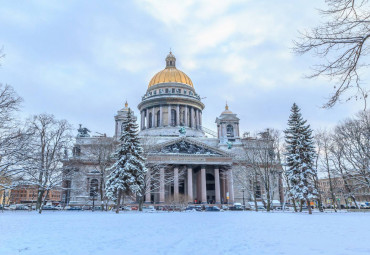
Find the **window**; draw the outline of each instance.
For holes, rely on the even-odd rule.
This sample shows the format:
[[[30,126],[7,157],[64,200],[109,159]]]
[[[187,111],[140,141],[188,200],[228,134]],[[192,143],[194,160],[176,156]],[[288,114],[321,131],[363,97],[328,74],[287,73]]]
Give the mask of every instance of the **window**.
[[[258,184],[256,187],[256,198],[261,198],[261,188]]]
[[[90,183],[90,196],[96,196],[98,193],[98,180],[96,179],[92,179]]]
[[[152,128],[153,126],[153,120],[152,122],[153,116],[151,112],[149,114],[149,128]]]
[[[165,93],[169,93],[169,89],[167,87],[165,90]]]
[[[175,88],[172,88],[172,93],[175,93]]]
[[[171,112],[171,126],[176,126],[177,125],[176,120],[176,116],[177,118],[176,114],[176,110],[172,109]]]
[[[226,129],[228,130],[226,130],[227,132],[227,136],[229,137],[234,136],[234,131],[233,126],[229,124]]]
[[[73,148],[73,156],[80,156],[81,152],[81,151],[80,147],[76,146]]]
[[[187,92],[184,88],[184,93],[186,96]]]
[[[157,94],[157,90],[154,90],[153,94],[154,93],[155,96]]]

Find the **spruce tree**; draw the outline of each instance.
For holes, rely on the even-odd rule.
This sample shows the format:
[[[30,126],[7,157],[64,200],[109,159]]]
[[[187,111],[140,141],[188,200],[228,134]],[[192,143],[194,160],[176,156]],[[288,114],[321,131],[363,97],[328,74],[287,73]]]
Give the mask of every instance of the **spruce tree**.
[[[314,198],[317,193],[313,181],[316,174],[316,170],[314,167],[314,161],[316,154],[313,140],[312,131],[306,120],[303,120],[299,107],[294,103],[292,107],[288,122],[288,128],[284,131],[286,144],[286,161],[288,181],[290,182],[290,194],[292,198],[300,200],[302,205],[302,201],[306,201],[310,215],[312,212],[310,205],[310,201]]]
[[[123,123],[123,127],[122,134],[120,138],[120,144],[118,149],[114,154],[116,161],[108,171],[110,171],[106,184],[107,190],[107,196],[111,199],[116,202],[116,213],[119,213],[121,198],[124,194],[134,194],[139,196],[139,203],[142,203],[141,192],[145,183],[145,175],[147,170],[145,166],[145,160],[143,156],[143,151],[137,135],[138,126],[134,121],[131,110],[129,108],[127,116]]]

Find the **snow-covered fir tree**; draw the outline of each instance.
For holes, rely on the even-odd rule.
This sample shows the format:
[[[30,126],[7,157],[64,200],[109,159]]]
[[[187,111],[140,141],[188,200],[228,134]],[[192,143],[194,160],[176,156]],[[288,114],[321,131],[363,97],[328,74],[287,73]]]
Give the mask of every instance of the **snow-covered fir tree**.
[[[114,157],[116,161],[110,169],[108,169],[109,173],[106,184],[107,190],[107,196],[111,199],[116,202],[116,212],[118,214],[122,195],[127,194],[134,194],[138,196],[139,202],[141,205],[143,200],[140,196],[145,182],[145,176],[147,171],[144,160],[142,148],[137,135],[138,126],[134,121],[131,110],[129,109],[127,116],[123,123],[122,134],[120,138],[120,144],[118,150],[115,152]]]
[[[290,195],[297,200],[306,201],[310,215],[312,212],[310,205],[310,201],[314,198],[317,193],[313,181],[316,174],[316,170],[314,167],[314,161],[316,154],[312,134],[312,130],[310,129],[310,125],[306,124],[307,121],[303,119],[298,106],[294,103],[292,107],[288,122],[288,128],[284,131],[286,144],[286,161],[288,181],[290,182]]]

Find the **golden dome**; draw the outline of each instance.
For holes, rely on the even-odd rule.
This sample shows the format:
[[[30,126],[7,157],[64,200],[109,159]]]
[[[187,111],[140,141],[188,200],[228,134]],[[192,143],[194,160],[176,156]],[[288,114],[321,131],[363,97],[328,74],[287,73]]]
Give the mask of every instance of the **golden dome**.
[[[188,85],[192,87],[193,87],[193,84],[190,78],[183,72],[177,69],[175,65],[176,59],[172,53],[171,51],[167,56],[166,59],[166,68],[155,75],[153,77],[149,83],[148,88],[149,88],[154,85],[162,83],[180,83]]]

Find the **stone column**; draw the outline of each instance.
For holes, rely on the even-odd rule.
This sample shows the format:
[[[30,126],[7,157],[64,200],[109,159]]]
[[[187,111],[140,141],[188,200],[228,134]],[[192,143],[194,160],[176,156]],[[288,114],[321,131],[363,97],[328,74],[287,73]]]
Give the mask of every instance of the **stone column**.
[[[145,199],[145,203],[151,203],[151,176],[149,168],[146,175],[146,188]]]
[[[188,167],[187,172],[187,185],[188,197],[188,201],[189,203],[193,203],[194,199],[193,201],[193,178],[192,173],[193,171],[191,167]]]
[[[188,119],[188,106],[185,106],[185,126],[189,127],[187,126],[189,126]]]
[[[207,200],[206,185],[206,171],[205,166],[202,166],[201,169],[201,203],[205,204],[206,202],[207,204]]]
[[[190,120],[189,127],[193,128],[194,126],[194,112],[193,107],[190,107]]]
[[[230,204],[234,203],[234,198],[233,181],[232,170],[231,168],[228,172],[228,186],[229,198],[229,202]]]
[[[156,127],[155,126],[155,109],[153,106],[152,111],[152,128]]]
[[[171,126],[171,105],[168,105],[168,126]]]
[[[236,124],[237,132],[237,136],[240,137],[240,134],[239,131],[240,133],[239,128],[239,123]]]
[[[196,108],[194,108],[194,128],[198,129],[198,112]]]
[[[160,126],[163,126],[163,113],[162,106],[160,106],[160,119],[159,123],[160,121]]]
[[[220,194],[220,183],[219,168],[216,166],[214,170],[215,186],[215,196],[216,204],[220,204],[221,203]]]
[[[146,109],[146,128],[149,128],[149,111],[150,110]]]
[[[177,165],[174,169],[174,200],[175,202],[179,202],[179,181],[178,168]]]
[[[90,193],[90,178],[87,178],[87,184],[86,189],[87,187],[88,197]]]
[[[180,126],[180,107],[181,106],[177,105],[176,114],[176,125],[179,126]]]
[[[145,111],[141,111],[141,130],[144,130],[145,128]]]
[[[200,117],[199,120],[200,125],[202,128],[202,112],[203,111],[199,110]]]
[[[164,203],[165,201],[165,190],[164,173],[164,168],[160,168],[160,188],[159,192],[160,190],[159,199],[159,203]]]
[[[222,185],[221,194],[222,192],[221,196],[223,199],[222,203],[223,202],[224,204],[226,201],[226,185],[225,176],[224,172],[221,172],[222,178]]]

